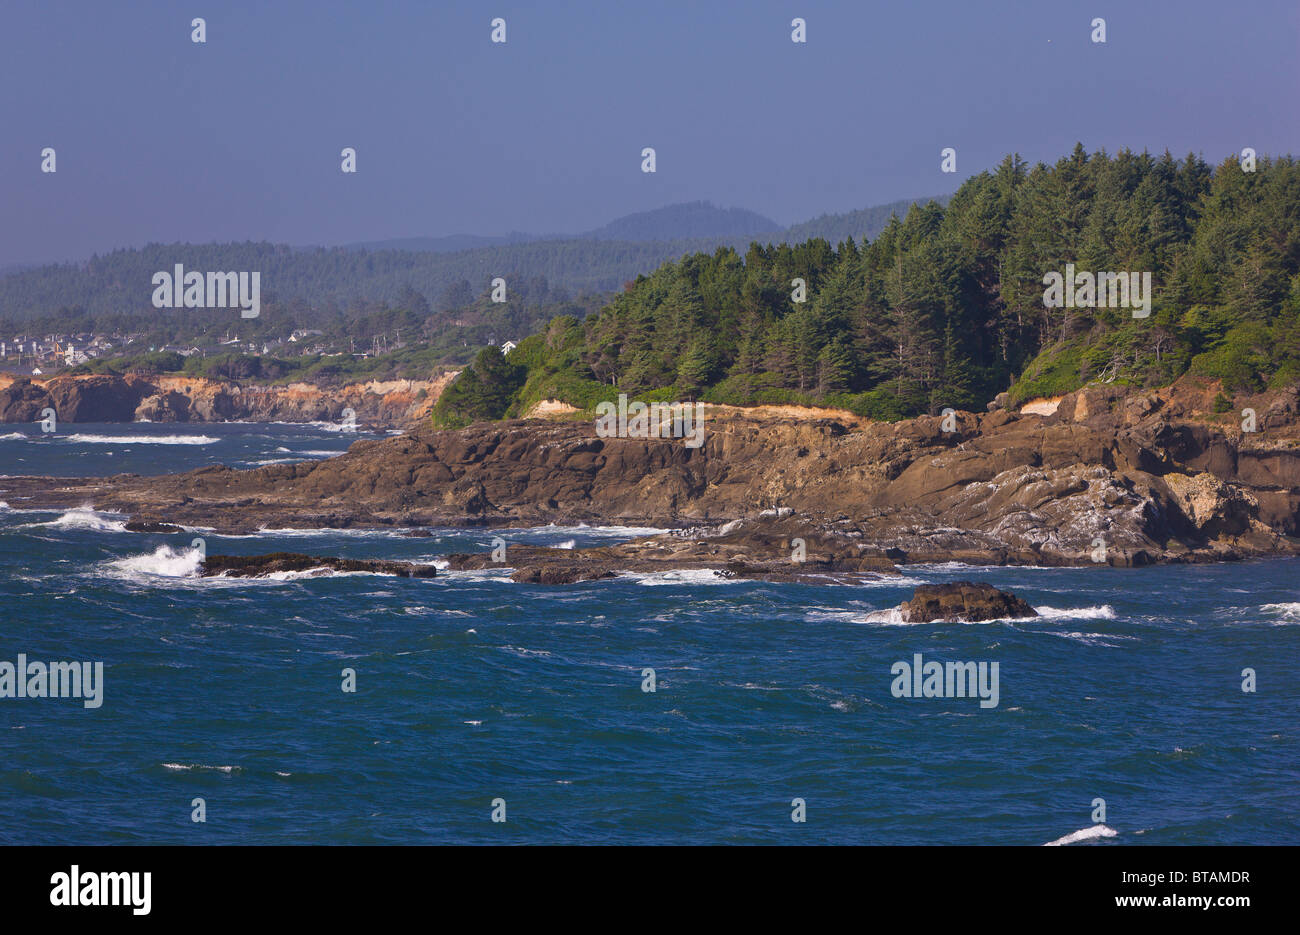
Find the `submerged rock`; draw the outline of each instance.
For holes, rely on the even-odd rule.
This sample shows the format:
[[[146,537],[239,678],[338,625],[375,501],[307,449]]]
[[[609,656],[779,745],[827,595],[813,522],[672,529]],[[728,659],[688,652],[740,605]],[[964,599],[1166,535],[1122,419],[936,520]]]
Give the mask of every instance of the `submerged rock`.
[[[298,553],[278,552],[264,555],[244,556],[214,555],[207,558],[200,566],[200,574],[205,577],[224,575],[230,577],[263,577],[277,573],[310,571],[318,569],[343,572],[365,572],[406,577],[430,578],[436,576],[436,567],[399,561],[312,556]]]
[[[581,563],[557,564],[531,565],[520,568],[512,574],[512,580],[517,582],[556,585],[560,585],[615,577],[613,569]]]
[[[171,533],[184,532],[183,527],[175,524],[157,521],[132,520],[125,523],[124,527],[127,532],[150,533]]]
[[[903,621],[911,623],[928,622],[936,620],[958,620],[969,622],[1038,616],[1037,611],[1020,597],[1000,590],[989,584],[965,581],[919,586],[911,599],[900,606]]]

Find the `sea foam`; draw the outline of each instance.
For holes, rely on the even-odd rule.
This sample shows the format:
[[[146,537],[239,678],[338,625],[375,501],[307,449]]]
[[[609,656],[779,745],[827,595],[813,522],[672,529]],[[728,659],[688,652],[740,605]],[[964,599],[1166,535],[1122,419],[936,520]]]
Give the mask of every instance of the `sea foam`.
[[[1046,842],[1043,846],[1058,846],[1106,838],[1116,837],[1119,833],[1105,824],[1096,824],[1071,833],[1050,842]]]
[[[142,444],[165,445],[204,445],[214,443],[221,440],[217,437],[204,435],[177,435],[157,436],[103,435],[78,433],[66,436],[66,441],[90,444]]]

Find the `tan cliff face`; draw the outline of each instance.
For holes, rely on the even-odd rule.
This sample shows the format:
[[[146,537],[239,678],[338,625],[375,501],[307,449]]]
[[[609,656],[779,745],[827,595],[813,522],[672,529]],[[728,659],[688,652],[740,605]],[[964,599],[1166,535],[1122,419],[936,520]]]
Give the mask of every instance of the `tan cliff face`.
[[[272,421],[297,422],[342,421],[350,409],[358,423],[388,428],[404,428],[425,418],[443,390],[457,374],[458,370],[426,380],[367,381],[336,387],[321,387],[306,383],[275,385],[222,381],[175,375],[153,377],[92,375],[58,376],[45,380],[29,380],[0,375],[0,422],[35,422],[44,408],[53,408],[61,422],[124,422],[137,421],[170,422]]]

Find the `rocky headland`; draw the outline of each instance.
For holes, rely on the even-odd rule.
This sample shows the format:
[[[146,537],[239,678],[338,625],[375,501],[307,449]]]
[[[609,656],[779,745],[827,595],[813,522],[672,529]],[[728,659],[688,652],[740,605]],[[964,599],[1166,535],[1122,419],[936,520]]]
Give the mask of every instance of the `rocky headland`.
[[[1022,413],[1003,409],[885,423],[827,417],[757,418],[735,410],[708,418],[703,446],[687,449],[679,439],[597,438],[592,423],[533,420],[481,423],[459,431],[436,431],[422,424],[399,438],[359,441],[339,458],[242,470],[216,466],[171,476],[86,479],[0,477],[0,498],[14,506],[93,507],[129,514],[133,522],[181,524],[244,533],[264,528],[577,525],[655,526],[673,531],[599,549],[532,550],[512,545],[508,565],[532,580],[580,580],[619,570],[692,567],[749,577],[889,575],[897,563],[947,561],[994,564],[1130,566],[1296,554],[1300,546],[1300,396],[1295,388],[1234,400],[1230,411],[1215,412],[1218,384],[1188,379],[1154,392],[1097,384]],[[453,569],[491,561],[486,554],[450,558]],[[1243,431],[1243,409],[1253,409],[1255,431]]]

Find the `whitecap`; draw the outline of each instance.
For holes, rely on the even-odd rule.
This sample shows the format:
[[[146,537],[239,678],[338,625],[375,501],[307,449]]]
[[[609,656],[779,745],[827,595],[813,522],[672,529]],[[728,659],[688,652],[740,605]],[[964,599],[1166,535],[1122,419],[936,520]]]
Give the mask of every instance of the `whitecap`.
[[[1046,842],[1043,846],[1059,846],[1103,838],[1117,837],[1118,832],[1104,824],[1096,824],[1071,833],[1050,842]]]
[[[228,774],[242,770],[242,767],[235,765],[218,765],[167,763],[162,763],[161,766],[168,769],[180,771],[203,770],[214,770],[224,772]]]
[[[1040,618],[1048,620],[1086,620],[1103,619],[1108,620],[1115,619],[1116,615],[1114,609],[1111,605],[1102,605],[1077,608],[1057,608],[1045,606],[1035,608]]]
[[[219,442],[219,437],[203,435],[133,436],[116,436],[78,433],[64,437],[66,441],[90,444],[143,444],[166,445],[203,445]]]
[[[49,528],[76,529],[110,532],[124,532],[126,520],[121,518],[121,514],[97,512],[88,507],[80,507],[65,512],[55,519],[45,523],[33,524]]]
[[[109,561],[106,566],[113,576],[139,581],[153,577],[180,578],[198,577],[202,553],[199,548],[174,549],[163,544],[150,553]]]
[[[1300,602],[1276,603],[1260,605],[1260,611],[1278,618],[1280,622],[1291,623],[1300,622]]]
[[[712,569],[678,569],[663,572],[647,573],[623,572],[618,578],[633,580],[636,584],[644,586],[676,586],[709,585],[744,583],[744,579],[724,577],[719,571]]]

